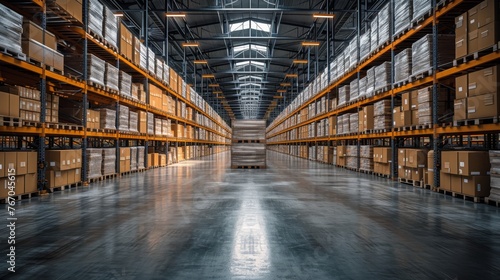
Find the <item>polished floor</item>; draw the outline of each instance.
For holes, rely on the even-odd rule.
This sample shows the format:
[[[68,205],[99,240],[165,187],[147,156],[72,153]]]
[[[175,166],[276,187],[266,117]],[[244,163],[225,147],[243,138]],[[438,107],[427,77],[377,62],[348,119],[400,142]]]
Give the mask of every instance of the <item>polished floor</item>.
[[[268,152],[268,170],[230,170],[229,154],[225,153],[103,182],[88,187],[64,191],[18,203],[16,237],[16,273],[7,273],[6,257],[8,232],[6,226],[0,226],[3,257],[0,279],[302,279],[500,279],[500,210],[496,207],[475,203],[379,178],[275,153]],[[6,205],[2,205],[3,216],[7,216]]]

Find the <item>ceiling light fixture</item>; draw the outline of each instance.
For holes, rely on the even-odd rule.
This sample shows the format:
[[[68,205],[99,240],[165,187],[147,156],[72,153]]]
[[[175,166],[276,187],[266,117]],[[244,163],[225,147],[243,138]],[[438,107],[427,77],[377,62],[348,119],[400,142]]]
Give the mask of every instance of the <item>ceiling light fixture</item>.
[[[285,77],[288,78],[298,78],[298,74],[286,74]]]
[[[280,83],[280,85],[284,87],[291,86],[291,83]]]
[[[316,13],[318,14],[313,14],[313,17],[316,18],[324,18],[333,19],[334,17],[334,15],[332,14],[320,13]]]
[[[208,64],[208,61],[206,60],[194,60],[194,64]]]
[[[215,78],[215,75],[213,74],[204,74],[203,73],[202,78]]]
[[[184,13],[166,13],[166,17],[173,17],[171,18],[176,17],[184,17],[187,15]]]
[[[218,87],[221,85],[217,84],[210,84],[207,86],[212,87]]]
[[[300,59],[293,60],[293,63],[298,64],[307,64],[308,62],[308,60],[301,59]]]
[[[303,45],[301,46],[319,46],[320,44],[320,42],[314,41],[308,41],[300,43]]]
[[[124,15],[124,13],[122,12],[115,12],[114,15],[116,17],[123,17]]]
[[[284,89],[278,89],[277,92],[280,93],[285,93],[288,91]]]
[[[186,47],[199,47],[199,43],[195,42],[186,42],[181,44],[183,45],[181,46]]]

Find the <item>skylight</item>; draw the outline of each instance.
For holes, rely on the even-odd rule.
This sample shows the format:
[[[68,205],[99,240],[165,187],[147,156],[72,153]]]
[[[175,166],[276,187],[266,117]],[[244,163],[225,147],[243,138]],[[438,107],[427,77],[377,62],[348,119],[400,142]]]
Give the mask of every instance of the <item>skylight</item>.
[[[250,66],[254,66],[262,68],[265,68],[265,63],[257,61],[252,61],[248,60],[250,61],[243,61],[235,63],[235,67],[239,68],[241,67]]]
[[[270,24],[262,23],[251,20],[247,20],[242,22],[230,24],[229,27],[230,32],[251,29],[270,33],[271,29],[271,25]]]
[[[245,45],[235,46],[234,48],[234,52],[235,54],[243,51],[252,50],[262,52],[264,53],[267,52],[267,47],[259,45],[253,44],[247,44]]]
[[[251,80],[249,79],[256,80],[263,80],[263,77],[262,76],[246,75],[247,76],[242,76],[237,79],[242,80]]]
[[[256,83],[244,83],[239,86],[241,87],[246,87],[250,86],[257,87],[261,87],[261,85]]]

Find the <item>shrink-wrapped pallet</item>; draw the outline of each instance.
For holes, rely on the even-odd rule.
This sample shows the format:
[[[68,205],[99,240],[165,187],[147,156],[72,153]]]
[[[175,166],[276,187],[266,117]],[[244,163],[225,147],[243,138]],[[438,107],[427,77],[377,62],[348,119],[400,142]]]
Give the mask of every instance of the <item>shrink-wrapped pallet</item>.
[[[361,170],[368,171],[373,171],[374,165],[373,159],[371,158],[360,158],[360,165],[359,169]]]
[[[423,37],[417,41],[412,45],[412,75],[417,75],[424,72],[431,70],[433,65],[433,34],[428,34]],[[444,64],[452,62],[455,56],[454,53],[454,35],[438,35],[437,39],[438,39],[437,45],[438,49],[437,56],[437,65],[438,67]]]
[[[380,100],[382,101],[375,102],[374,105],[374,116],[389,115],[393,114],[392,113],[391,110],[391,101],[389,100]]]
[[[132,96],[132,79],[130,75],[123,71],[121,71],[119,72],[120,76],[120,94],[124,96],[128,96],[128,97]],[[137,96],[138,94],[138,87],[137,89]]]
[[[155,63],[156,59],[154,51],[153,51],[149,48],[147,48],[148,56],[148,68],[149,72],[153,73],[154,74],[156,70],[156,66]]]
[[[395,0],[394,7],[394,35],[398,35],[399,34],[411,26],[410,25],[412,19],[412,15],[413,13],[411,0]]]
[[[366,76],[364,77],[359,79],[359,84],[358,97],[361,98],[365,96],[366,96],[367,81],[367,77]]]
[[[359,117],[358,113],[351,113],[349,116],[349,133],[357,133],[359,129]]]
[[[142,69],[146,69],[147,71],[148,55],[148,49],[143,43],[139,43],[140,45],[140,61],[139,65]]]
[[[392,126],[392,117],[389,113],[389,115],[384,115],[374,116],[374,129],[377,130],[381,130],[385,129],[386,130],[390,130]]]
[[[113,90],[119,91],[120,90],[119,85],[119,72],[118,68],[115,67],[108,63],[105,63],[106,67],[105,80],[105,86],[110,89]]]
[[[391,63],[389,62],[385,62],[375,68],[375,82],[374,91],[377,91],[391,84]]]
[[[338,91],[338,106],[344,105],[349,100],[350,96],[350,87],[349,85],[345,85],[345,86],[340,87]]]
[[[168,85],[170,81],[170,67],[165,63],[162,65],[164,66],[163,73],[163,82],[167,84]]]
[[[119,105],[119,113],[118,126],[118,130],[123,131],[129,131],[129,111],[130,111],[128,107],[123,105]]]
[[[397,83],[407,80],[410,77],[412,69],[411,59],[412,55],[412,49],[408,48],[395,55],[394,59],[395,77],[394,81]]]
[[[157,58],[156,61],[156,68],[155,72],[157,79],[161,81],[163,78],[164,62],[161,60]]]
[[[165,136],[172,136],[171,133],[171,120],[163,119],[162,120],[162,135]]]
[[[359,93],[359,80],[357,79],[353,79],[355,80],[351,81],[349,88],[350,89],[349,96],[349,101],[355,101],[358,99]]]
[[[232,133],[233,132],[231,151],[231,163],[232,167],[257,166],[262,167],[266,167],[266,146],[265,142],[266,122],[259,120],[237,120],[239,121],[233,121]]]
[[[489,199],[493,200],[497,202],[500,202],[500,151],[498,150],[490,150],[489,153],[490,162],[491,166],[490,173],[490,184],[491,188],[490,192]]]
[[[86,150],[87,164],[87,178],[90,179],[102,177],[102,164],[103,156],[102,154],[103,152],[101,148],[89,148]]]
[[[264,121],[256,120],[246,120],[244,121],[237,121],[233,122],[233,136],[232,136],[234,140],[261,140],[261,141],[265,140],[265,135],[266,125]]]
[[[147,115],[147,133],[150,135],[154,135],[155,133],[155,121],[154,114],[150,112],[148,112]]]
[[[138,147],[130,147],[130,170],[132,171],[136,171],[138,168],[138,161],[137,163],[138,157]]]
[[[360,36],[360,61],[362,61],[367,58],[370,53],[370,31],[369,29],[365,31],[365,33]]]
[[[376,50],[379,45],[378,38],[378,16],[375,16],[370,23],[370,53],[372,53]]]
[[[145,147],[143,146],[138,146],[137,149],[137,168],[140,170],[145,168]]]
[[[154,118],[154,134],[157,136],[162,136],[162,120],[158,118]]]
[[[427,14],[432,8],[432,1],[430,0],[412,0],[413,2],[413,21],[417,21],[418,20]]]
[[[111,109],[105,108],[98,108],[100,109],[96,109],[100,112],[100,127],[103,129],[116,129],[116,111]]]
[[[103,31],[104,13],[104,7],[99,1],[95,0],[89,0],[88,3],[88,26],[89,30],[95,34],[96,34],[101,37],[104,37]]]
[[[129,131],[134,132],[138,132],[138,114],[137,112],[129,111]]]
[[[102,175],[106,176],[107,175],[115,174],[116,172],[116,148],[103,148],[102,151]]]
[[[107,43],[116,48],[117,48],[118,44],[117,45],[118,39],[118,21],[112,10],[106,6],[105,8],[104,19],[104,38],[107,42]]]
[[[87,75],[88,81],[98,85],[105,86],[105,76],[106,62],[103,60],[92,54],[88,54],[87,61]],[[78,77],[83,78],[83,55],[66,55],[65,58],[65,68],[67,72],[73,75]]]
[[[369,145],[360,145],[360,149],[359,147],[360,152],[359,156],[362,158],[373,158],[373,146]]]
[[[420,125],[427,125],[433,123],[432,111],[433,105],[433,87],[431,86],[420,89],[417,91],[418,97],[417,96],[418,106],[418,120]],[[451,102],[452,104],[451,97],[449,101],[448,99],[447,88],[438,87],[438,109],[437,113],[438,119],[445,115]]]
[[[0,18],[2,19],[0,22],[0,38],[3,38],[0,41],[0,46],[17,53],[22,53],[22,49],[21,45],[23,29],[22,28],[23,21],[23,17],[19,14],[13,11],[0,3]]]
[[[377,17],[378,21],[378,45],[382,45],[390,41],[391,37],[390,31],[390,27],[392,23],[391,7],[390,3],[388,3],[380,10]]]
[[[369,69],[368,69],[366,73],[366,86],[365,95],[366,97],[370,97],[374,95],[375,87],[375,79],[376,81],[375,72],[375,68],[377,67],[373,67]]]

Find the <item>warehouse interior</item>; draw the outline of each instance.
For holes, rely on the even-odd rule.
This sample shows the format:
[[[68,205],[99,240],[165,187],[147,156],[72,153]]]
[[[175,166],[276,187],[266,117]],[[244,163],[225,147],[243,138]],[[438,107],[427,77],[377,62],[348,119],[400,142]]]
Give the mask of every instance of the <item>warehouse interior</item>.
[[[500,272],[500,73],[500,2],[493,0],[200,0],[0,0],[0,200],[6,226],[0,226],[5,254],[0,278],[5,279],[356,279],[497,279]]]

